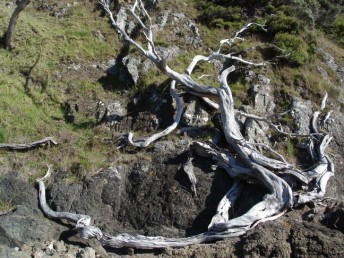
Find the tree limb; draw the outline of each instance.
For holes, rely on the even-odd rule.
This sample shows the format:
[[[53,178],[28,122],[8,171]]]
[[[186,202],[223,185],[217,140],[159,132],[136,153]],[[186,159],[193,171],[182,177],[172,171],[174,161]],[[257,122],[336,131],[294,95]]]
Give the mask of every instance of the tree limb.
[[[140,141],[134,142],[132,138],[133,134],[130,132],[128,136],[128,142],[132,145],[136,147],[146,147],[153,142],[158,139],[169,134],[171,132],[177,127],[180,121],[182,113],[182,107],[180,99],[178,95],[175,90],[175,80],[171,82],[170,92],[176,103],[177,112],[175,118],[174,123],[164,130],[158,133],[151,136],[145,140],[144,141]]]
[[[26,144],[0,144],[0,149],[4,149],[8,151],[25,151],[33,149],[38,147],[49,146],[49,147],[52,146],[59,144],[51,137],[46,137],[48,138],[41,139],[41,140]]]

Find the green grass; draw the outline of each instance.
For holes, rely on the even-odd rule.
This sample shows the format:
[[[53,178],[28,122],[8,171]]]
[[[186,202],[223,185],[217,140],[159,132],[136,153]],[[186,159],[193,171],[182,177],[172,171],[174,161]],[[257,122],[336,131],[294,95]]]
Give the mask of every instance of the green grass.
[[[9,202],[4,201],[0,200],[0,212],[6,212],[11,210],[16,206],[14,206]]]
[[[99,82],[97,77],[88,76],[77,76],[67,73],[61,78],[60,74],[71,64],[81,64],[84,68],[95,61],[100,62],[105,61],[117,55],[122,44],[117,39],[116,33],[109,25],[107,17],[102,17],[98,11],[94,12],[95,3],[87,2],[70,10],[70,14],[66,18],[57,19],[46,12],[37,12],[31,4],[20,15],[13,39],[13,50],[9,51],[0,48],[0,142],[22,143],[31,142],[52,135],[59,144],[57,147],[33,150],[27,153],[12,153],[0,152],[3,158],[2,165],[8,164],[10,168],[28,174],[31,179],[46,169],[45,163],[53,164],[55,169],[75,172],[76,163],[80,173],[86,174],[97,170],[112,160],[106,153],[111,152],[112,146],[102,144],[101,135],[95,136],[93,131],[87,125],[95,125],[94,116],[81,113],[76,115],[76,124],[67,124],[64,120],[64,115],[62,107],[67,99],[79,96],[92,102],[114,94],[105,91]],[[8,20],[13,10],[6,8],[0,8],[0,31],[5,32]],[[28,85],[28,90],[24,89],[28,73],[40,54],[40,59],[32,71]],[[95,36],[98,29],[107,37],[102,42]],[[90,147],[90,139],[97,143]]]

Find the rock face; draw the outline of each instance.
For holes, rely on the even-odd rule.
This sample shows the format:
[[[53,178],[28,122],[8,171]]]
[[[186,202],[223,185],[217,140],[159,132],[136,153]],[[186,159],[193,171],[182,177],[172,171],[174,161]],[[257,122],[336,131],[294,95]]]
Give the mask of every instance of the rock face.
[[[197,179],[197,198],[192,194],[190,181],[180,167],[187,159],[189,142],[185,140],[175,142],[169,141],[158,141],[152,149],[134,157],[124,156],[120,165],[108,168],[79,182],[60,171],[55,173],[47,188],[49,205],[55,210],[81,213],[90,215],[93,223],[107,233],[113,234],[125,232],[135,234],[161,235],[174,237],[197,234],[207,230],[207,226],[215,212],[218,203],[229,188],[232,182],[222,170],[213,171],[211,167],[213,161],[196,157],[193,162]],[[312,209],[305,206],[302,210],[291,212],[280,220],[262,224],[242,238],[235,238],[221,241],[215,244],[197,245],[179,249],[165,249],[160,255],[164,257],[288,257],[312,257],[320,255],[340,258],[344,249],[342,234],[338,230],[330,229],[318,223],[311,223],[309,214],[313,214]],[[110,250],[109,254],[95,241],[85,241],[74,235],[69,226],[45,219],[38,207],[36,189],[26,181],[20,181],[17,174],[9,174],[0,181],[1,189],[7,189],[0,194],[11,200],[16,207],[15,211],[0,217],[0,257],[30,257],[34,255],[41,257],[56,255],[68,257],[91,257],[113,255],[125,250]],[[246,184],[240,203],[233,211],[234,216],[243,213],[266,194],[261,188]],[[337,219],[329,213],[342,212],[339,210],[317,211],[318,219]],[[152,252],[145,257],[154,257]],[[22,195],[22,190],[28,194]]]
[[[4,176],[0,183],[0,194],[2,198],[2,201],[7,201],[12,204],[16,209],[4,215],[0,216],[0,237],[1,243],[9,246],[10,247],[21,247],[24,243],[42,241],[48,239],[56,239],[63,230],[63,227],[51,221],[45,219],[39,208],[37,198],[37,192],[34,187],[22,178],[16,173],[11,173]]]
[[[139,76],[139,66],[141,62],[141,59],[137,59],[136,57],[132,55],[128,55],[122,59],[122,61],[124,65],[127,69],[128,73],[129,73],[132,80],[134,84],[136,84],[138,80]]]
[[[334,85],[337,86],[342,91],[340,92],[344,92],[344,66],[340,65],[340,64],[331,54],[326,52],[321,48],[320,48],[316,51],[322,56],[324,64],[328,67],[334,72],[338,79],[339,83],[339,85]],[[321,74],[324,79],[328,79],[327,73],[321,72]],[[339,96],[340,101],[343,103],[344,103],[344,98]]]
[[[264,116],[273,114],[275,107],[273,96],[273,88],[270,83],[270,79],[262,75],[256,75],[253,71],[249,71],[246,77],[246,81],[250,84],[251,92],[251,97],[253,101],[253,107],[249,106],[243,106],[242,109],[247,113],[255,114]],[[261,143],[268,144],[270,137],[268,133],[269,131],[269,127],[266,123],[260,122],[249,118],[245,120],[244,128],[245,132],[245,137],[251,142]]]
[[[52,201],[50,205],[57,210],[85,213],[91,216],[95,224],[109,233],[114,232],[138,232],[142,234],[180,236],[206,230],[207,221],[215,211],[216,205],[229,186],[229,182],[226,175],[222,173],[205,173],[197,168],[195,173],[198,178],[198,198],[194,198],[191,190],[189,180],[179,167],[187,158],[187,141],[176,144],[166,141],[163,148],[163,142],[156,147],[155,151],[133,159],[127,166],[121,166],[114,168],[110,168],[85,180],[82,184],[68,183],[68,179],[64,178],[63,173],[59,171],[49,189],[49,196]],[[207,165],[210,171],[209,161],[196,160],[196,165]],[[213,204],[207,205],[209,198],[214,199]],[[217,191],[213,192],[212,184],[217,185]],[[167,154],[166,147],[170,150],[170,155]]]
[[[301,134],[307,134],[310,132],[309,130],[310,120],[311,122],[312,111],[311,106],[312,108],[312,103],[309,101],[305,101],[301,99],[294,97],[292,102],[291,109],[291,115],[294,121],[295,127],[295,132]]]
[[[333,136],[333,140],[331,141],[330,146],[338,153],[344,153],[344,141],[343,137],[344,119],[344,115],[338,112],[334,112],[330,119],[329,123],[327,124],[327,128],[324,130],[328,130],[329,134]],[[341,168],[342,168],[344,164],[344,160],[343,155],[336,155],[332,158],[337,166],[336,169],[335,178],[329,181],[328,193],[327,195],[337,198],[342,201],[344,194],[344,173],[341,172]]]

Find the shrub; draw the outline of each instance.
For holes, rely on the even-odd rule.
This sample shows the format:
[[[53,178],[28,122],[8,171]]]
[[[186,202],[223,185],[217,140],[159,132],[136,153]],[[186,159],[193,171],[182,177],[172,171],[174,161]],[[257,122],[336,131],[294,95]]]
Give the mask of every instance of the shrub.
[[[302,29],[303,31],[303,28],[300,22],[297,18],[289,16],[287,16],[284,14],[280,13],[280,14],[271,17],[267,23],[268,29],[269,32],[273,34],[282,33],[299,34]]]
[[[243,23],[239,22],[235,22],[225,21],[221,18],[219,18],[214,20],[209,24],[213,27],[228,29],[232,28],[236,29],[240,29],[243,25]]]
[[[286,33],[278,33],[275,37],[275,42],[276,46],[277,46],[285,51],[289,54],[285,59],[290,65],[296,66],[300,66],[304,64],[309,58],[308,52],[307,51],[308,47],[304,40],[301,37],[294,35]]]
[[[199,4],[198,2],[198,8],[202,11],[199,17],[199,19],[203,22],[207,23],[212,26],[216,26],[219,21],[224,22],[237,22],[241,21],[242,17],[242,11],[240,7],[226,7],[209,3],[200,2]],[[216,20],[218,21],[216,24]]]
[[[330,29],[332,34],[337,41],[343,46],[344,46],[344,14],[340,14],[342,15],[337,16],[333,24]]]

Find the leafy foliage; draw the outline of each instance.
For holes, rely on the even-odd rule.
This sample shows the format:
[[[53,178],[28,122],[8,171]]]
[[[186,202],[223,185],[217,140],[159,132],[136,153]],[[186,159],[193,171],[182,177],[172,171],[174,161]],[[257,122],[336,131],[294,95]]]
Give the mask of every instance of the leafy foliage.
[[[302,65],[308,60],[309,56],[307,50],[307,45],[303,39],[295,35],[290,34],[286,33],[278,33],[275,38],[275,44],[280,48],[284,50],[288,53],[287,57],[285,59],[292,65],[298,66]]]
[[[338,41],[338,43],[344,46],[344,13],[336,17],[335,21],[333,23],[330,27],[330,33],[334,39]]]
[[[269,31],[269,33],[271,33],[274,35],[278,33],[282,33],[299,34],[303,29],[302,25],[299,19],[295,18],[297,17],[288,16],[283,13],[279,13],[279,14],[273,16],[269,19],[267,23],[267,27]]]

